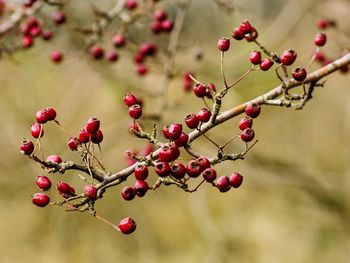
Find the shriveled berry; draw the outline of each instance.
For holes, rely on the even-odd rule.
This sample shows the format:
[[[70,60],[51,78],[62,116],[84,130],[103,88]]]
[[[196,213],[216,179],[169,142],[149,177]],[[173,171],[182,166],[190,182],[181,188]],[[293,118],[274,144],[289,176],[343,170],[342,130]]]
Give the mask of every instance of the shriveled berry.
[[[199,176],[202,171],[202,167],[200,165],[197,160],[192,160],[187,164],[186,168],[186,172],[190,177],[195,178]]]
[[[48,156],[46,161],[56,163],[62,163],[62,158],[58,155],[51,155],[49,156]]]
[[[186,115],[185,120],[184,120],[188,128],[192,129],[196,128],[199,124],[200,121],[196,114],[191,113],[191,114]]]
[[[35,193],[32,198],[32,203],[37,206],[40,207],[44,207],[48,205],[50,201],[50,200],[49,196],[43,193]]]
[[[180,137],[180,136],[182,132],[182,125],[178,123],[172,123],[169,127],[169,136],[171,140],[175,140]]]
[[[118,48],[121,47],[125,46],[126,42],[126,39],[124,35],[120,34],[116,34],[112,39],[112,44],[116,47]]]
[[[201,98],[206,96],[207,94],[207,90],[205,86],[199,83],[196,83],[193,88],[194,93],[196,96]]]
[[[293,78],[298,81],[304,81],[307,76],[307,72],[305,68],[298,68],[300,67],[293,69],[292,74]]]
[[[207,158],[203,156],[202,156],[198,158],[197,157],[197,161],[200,166],[201,166],[202,170],[203,170],[210,167],[211,165],[211,164],[208,158]]]
[[[98,46],[93,46],[92,48],[91,46],[90,53],[91,55],[94,59],[99,60],[97,59],[102,59],[104,56],[104,51],[102,47]]]
[[[241,132],[240,137],[244,142],[249,142],[253,140],[255,135],[254,130],[250,128],[247,128]]]
[[[293,50],[288,50],[284,51],[280,57],[280,60],[282,64],[288,66],[293,64],[297,57],[297,53]]]
[[[253,118],[254,118],[258,117],[261,111],[261,108],[259,104],[255,103],[250,103],[246,106],[245,110],[245,114],[250,117]]]
[[[50,179],[48,177],[44,176],[38,176],[36,180],[36,183],[39,188],[43,190],[48,190],[50,189],[52,184],[51,183]]]
[[[133,94],[129,93],[127,93],[124,97],[123,99],[124,105],[128,106],[126,107],[131,107],[132,105],[137,104],[138,100],[137,99]]]
[[[88,198],[92,200],[95,200],[97,196],[97,188],[93,185],[86,185],[84,188],[84,195]]]
[[[38,138],[43,136],[44,135],[44,131],[42,125],[38,123],[35,123],[31,125],[31,133],[34,138]]]
[[[262,62],[261,60],[259,67],[260,65],[260,69],[263,71],[266,71],[270,69],[273,66],[274,62],[269,58],[264,58],[266,59],[262,59]]]
[[[134,119],[139,119],[141,117],[142,113],[142,109],[140,105],[136,104],[135,104],[130,107],[129,108],[129,116]]]
[[[103,140],[103,134],[101,130],[99,129],[97,132],[91,135],[91,141],[95,144],[100,144]]]
[[[326,44],[327,38],[326,34],[322,33],[318,33],[318,35],[317,33],[314,39],[314,42],[316,46],[324,46]]]
[[[118,230],[124,234],[129,234],[133,233],[136,229],[137,224],[136,223],[132,218],[128,217],[121,220],[118,226]]]
[[[134,186],[135,192],[137,196],[142,197],[146,194],[149,188],[149,186],[146,181],[140,180],[138,180],[135,184]]]
[[[33,153],[34,149],[34,145],[32,141],[27,140],[23,140],[20,145],[20,152],[25,155],[31,155]]]
[[[227,176],[220,176],[216,182],[216,184],[217,188],[221,191],[219,192],[225,192],[229,191],[231,187],[229,179]]]
[[[182,132],[180,136],[173,142],[179,147],[185,146],[187,143],[189,138],[188,134],[187,134],[184,132]]]
[[[157,162],[156,164],[155,162],[154,169],[155,171],[159,177],[165,177],[169,175],[170,171],[170,167],[168,163],[166,162]]]
[[[210,110],[206,108],[202,108],[197,114],[198,115],[196,115],[199,120],[200,121],[204,123],[209,121],[209,120],[211,116],[211,112]]]
[[[186,168],[185,167],[182,163],[176,162],[172,164],[170,168],[170,172],[173,177],[177,179],[181,179],[185,176],[186,172]]]
[[[217,45],[219,50],[223,52],[227,51],[230,47],[230,40],[228,38],[224,37],[220,38]]]
[[[70,137],[72,138],[69,138],[67,142],[67,146],[73,151],[77,150],[78,148],[79,142],[78,138],[74,137]]]
[[[123,199],[127,201],[133,200],[134,199],[136,195],[135,190],[133,187],[127,186],[123,188],[121,194]]]
[[[62,52],[58,51],[52,51],[50,55],[50,57],[51,61],[55,63],[59,63],[63,60],[63,56]]]
[[[255,65],[259,65],[261,62],[262,57],[261,56],[261,52],[259,51],[253,51],[250,53],[250,57],[249,58],[251,63]]]
[[[147,178],[149,173],[148,170],[147,166],[146,165],[142,163],[143,164],[139,164],[135,167],[134,174],[136,179],[141,181],[146,179]]]
[[[205,169],[202,173],[203,178],[208,182],[212,182],[216,179],[217,175],[215,170],[212,168],[209,168]]]
[[[237,188],[242,184],[243,180],[243,176],[236,172],[235,172],[230,176],[229,180],[230,184],[232,187]]]
[[[247,117],[242,118],[239,123],[239,129],[242,130],[243,130],[247,128],[251,128],[253,124],[253,122],[252,118],[245,116]]]
[[[36,121],[41,124],[44,123],[46,123],[48,121],[49,117],[49,115],[47,111],[45,110],[39,110],[38,112],[37,110],[35,117],[36,117]]]
[[[86,143],[90,141],[91,136],[92,135],[85,130],[86,129],[81,129],[79,135],[79,142],[82,143]]]

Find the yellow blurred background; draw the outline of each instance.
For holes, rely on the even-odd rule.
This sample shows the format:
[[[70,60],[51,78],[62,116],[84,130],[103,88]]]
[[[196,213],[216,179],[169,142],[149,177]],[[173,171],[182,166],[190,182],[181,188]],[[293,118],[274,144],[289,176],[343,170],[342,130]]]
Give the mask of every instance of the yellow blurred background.
[[[350,190],[350,154],[349,139],[350,131],[349,76],[336,73],[328,77],[325,87],[316,89],[313,98],[302,111],[264,105],[261,116],[253,124],[259,142],[243,161],[228,162],[218,165],[217,170],[221,176],[238,170],[244,177],[243,186],[223,194],[207,184],[191,195],[172,186],[160,188],[130,202],[123,201],[119,193],[125,185],[133,184],[132,175],[126,183],[108,190],[103,199],[98,201],[96,207],[98,213],[116,224],[124,217],[131,216],[138,224],[136,233],[125,236],[86,213],[64,212],[64,208],[50,206],[43,209],[32,206],[31,195],[38,191],[34,181],[38,175],[48,175],[40,167],[19,153],[19,144],[24,137],[30,138],[30,126],[37,110],[51,105],[57,110],[58,119],[69,132],[76,134],[90,116],[100,118],[105,138],[102,144],[104,160],[109,171],[117,171],[125,167],[124,154],[127,149],[140,148],[145,142],[131,136],[127,130],[129,119],[121,101],[126,91],[132,91],[144,99],[146,113],[157,113],[161,102],[156,98],[149,98],[144,90],[156,90],[160,84],[160,74],[155,70],[143,78],[136,76],[129,52],[120,51],[121,60],[112,65],[104,61],[94,61],[80,51],[81,44],[74,33],[64,28],[51,43],[38,42],[33,49],[15,54],[13,58],[3,57],[0,61],[0,125],[1,129],[0,152],[0,235],[0,262],[195,262],[350,262]],[[316,20],[323,17],[336,19],[341,29],[349,25],[350,2],[343,0],[318,1],[314,0],[283,1],[279,0],[233,0],[234,11],[228,14],[210,0],[193,0],[185,23],[175,67],[179,73],[190,70],[203,82],[214,82],[218,88],[223,85],[220,76],[220,56],[216,47],[217,39],[222,36],[229,37],[233,28],[246,18],[258,29],[260,42],[279,53],[291,48],[298,52],[298,65],[306,66],[314,49],[313,38],[317,31]],[[278,80],[272,72],[255,72],[232,90],[223,104],[224,110],[253,98],[278,85]],[[203,106],[201,101],[182,92],[181,77],[172,81],[168,95],[169,111],[165,112],[158,128],[173,121],[182,122],[187,113],[196,112]],[[225,56],[227,78],[233,81],[249,68],[248,53],[256,48],[253,44],[231,41],[231,48]],[[52,124],[47,124],[43,138],[44,154],[60,154],[64,160],[78,160],[78,156],[66,148],[66,137]],[[210,137],[222,143],[236,133],[239,117],[207,133]],[[73,171],[62,175],[49,175],[53,182],[60,180],[70,182],[80,193],[85,185]],[[71,3],[67,11],[75,21],[83,20],[77,10],[90,12],[89,3]],[[340,43],[335,32],[330,32],[325,52],[334,56],[338,55]],[[192,144],[195,150],[214,156],[215,148],[203,138]],[[55,49],[62,50],[67,57],[61,65],[54,65],[49,60],[49,53]],[[227,149],[228,153],[242,151],[242,143],[231,143]],[[115,1],[100,1],[106,9]],[[193,60],[199,51],[204,55],[201,61]],[[143,124],[149,130],[152,123],[148,121]],[[168,0],[163,5],[172,10]]]

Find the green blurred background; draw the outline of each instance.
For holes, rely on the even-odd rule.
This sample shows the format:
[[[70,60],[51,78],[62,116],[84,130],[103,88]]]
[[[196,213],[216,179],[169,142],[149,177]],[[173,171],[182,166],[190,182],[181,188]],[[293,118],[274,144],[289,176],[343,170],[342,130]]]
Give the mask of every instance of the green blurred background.
[[[130,53],[121,51],[121,59],[114,65],[102,61],[96,62],[80,52],[81,42],[75,34],[63,28],[51,44],[37,43],[33,50],[18,53],[11,59],[4,57],[0,62],[0,109],[1,113],[0,190],[0,262],[270,262],[350,262],[350,205],[350,156],[349,139],[350,131],[349,76],[336,73],[328,77],[325,87],[315,90],[314,98],[302,111],[266,106],[254,125],[259,142],[243,161],[223,163],[217,167],[220,175],[237,171],[244,175],[244,182],[241,188],[222,194],[207,184],[194,194],[188,194],[174,187],[162,187],[130,202],[123,201],[119,192],[124,185],[133,184],[132,177],[123,185],[109,190],[96,206],[98,213],[116,224],[125,216],[132,216],[138,223],[137,231],[129,236],[125,236],[87,214],[64,212],[64,208],[50,207],[43,209],[32,206],[31,195],[38,191],[35,184],[36,176],[47,173],[19,153],[19,143],[25,137],[29,137],[29,129],[36,111],[47,106],[54,107],[63,126],[72,133],[77,133],[89,117],[95,116],[100,119],[105,138],[102,144],[105,162],[108,169],[117,171],[125,166],[124,153],[127,149],[141,148],[144,142],[131,136],[127,130],[128,121],[126,109],[122,106],[122,99],[126,91],[132,91],[144,98],[146,113],[157,113],[161,102],[156,98],[149,98],[144,90],[156,90],[160,84],[160,74],[154,71],[142,78],[136,76]],[[336,19],[341,29],[349,25],[350,2],[343,0],[296,0],[292,1],[270,0],[232,0],[234,11],[228,14],[210,0],[193,0],[185,24],[175,65],[179,73],[191,69],[202,82],[214,82],[218,88],[222,85],[219,65],[220,57],[216,47],[217,39],[222,36],[229,36],[233,28],[247,17],[258,30],[260,42],[279,53],[291,47],[298,52],[297,65],[306,66],[313,51],[313,36],[317,33],[316,20],[322,17]],[[272,72],[256,72],[231,91],[223,105],[226,109],[257,96],[277,85],[277,79]],[[191,95],[183,94],[180,77],[171,83],[168,99],[170,110],[165,113],[159,126],[175,121],[181,122],[188,112],[197,112],[203,105]],[[252,44],[232,41],[225,61],[228,80],[236,79],[249,68],[248,56],[250,51],[257,48]],[[45,125],[44,149],[45,155],[58,153],[66,160],[78,160],[77,156],[68,150],[65,144],[67,139],[53,124]],[[236,132],[239,119],[234,119],[209,132],[209,136],[222,144]],[[74,22],[85,21],[91,14],[90,3],[70,3],[67,13]],[[69,182],[80,192],[84,184],[73,171],[62,175],[50,175],[53,181],[62,180]],[[331,31],[325,52],[336,57],[343,42],[337,40],[337,33]],[[203,138],[193,144],[194,149],[209,155],[215,155],[215,148]],[[54,65],[47,59],[52,49],[61,49],[67,58],[61,65]],[[242,151],[242,143],[232,143],[226,150],[232,152]],[[108,8],[114,1],[101,1],[101,6]],[[193,59],[199,52],[203,54],[201,62]],[[162,4],[172,12],[169,0]],[[150,129],[151,122],[144,122],[146,128]]]

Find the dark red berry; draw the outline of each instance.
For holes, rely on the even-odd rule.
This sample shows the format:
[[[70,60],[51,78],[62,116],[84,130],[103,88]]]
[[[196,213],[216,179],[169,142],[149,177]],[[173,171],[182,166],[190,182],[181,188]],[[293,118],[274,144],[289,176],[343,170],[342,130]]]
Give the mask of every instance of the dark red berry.
[[[108,51],[106,56],[108,61],[113,62],[117,61],[119,58],[118,53],[112,50],[110,51]]]
[[[56,185],[56,189],[58,190],[60,194],[65,194],[69,195],[74,194],[75,191],[72,191],[72,187],[67,183],[62,181],[58,181]]]
[[[211,113],[209,109],[205,108],[203,108],[196,114],[198,115],[196,115],[199,120],[200,121],[204,123],[209,121],[210,117],[211,117]]]
[[[58,155],[51,155],[49,156],[48,156],[46,161],[56,163],[62,163],[62,158]]]
[[[271,59],[267,58],[266,58],[262,60],[259,66],[261,67],[259,68],[263,71],[266,71],[270,69],[273,65],[274,63]]]
[[[247,128],[241,132],[240,137],[244,142],[249,142],[253,140],[255,135],[254,130],[250,128]]]
[[[44,131],[42,125],[37,123],[35,123],[31,125],[31,133],[34,138],[38,138],[43,136],[44,135]]]
[[[133,233],[136,229],[137,224],[136,223],[134,220],[129,217],[128,217],[121,220],[118,226],[118,230],[124,234],[129,234]]]
[[[146,165],[144,164],[139,164],[135,167],[134,174],[136,179],[141,181],[145,180],[148,176],[148,169]]]
[[[121,194],[123,199],[127,201],[133,200],[134,199],[136,195],[135,190],[133,187],[128,186],[123,188]]]
[[[31,155],[33,153],[34,149],[34,145],[32,141],[24,140],[21,143],[20,148],[20,152],[23,154],[27,155]]]
[[[326,34],[322,33],[318,33],[318,35],[317,33],[314,39],[314,42],[316,46],[324,46],[326,44],[327,38]]]
[[[84,195],[88,198],[92,200],[95,200],[97,196],[97,188],[93,185],[86,185],[84,188]]]
[[[253,124],[253,122],[252,118],[248,117],[245,117],[241,119],[239,123],[239,129],[242,130],[246,129],[247,128],[251,128]]]
[[[95,144],[100,144],[103,140],[103,134],[101,130],[98,130],[97,132],[91,135],[91,141]]]
[[[180,137],[180,136],[182,132],[182,125],[178,123],[174,123],[169,126],[169,131],[168,131],[170,139],[173,140],[175,140]]]
[[[261,56],[261,52],[259,51],[252,51],[250,54],[250,58],[249,58],[251,63],[255,65],[259,65],[261,62],[262,57]]]
[[[258,117],[261,111],[261,108],[259,104],[255,103],[251,103],[247,104],[247,105],[245,109],[245,114],[250,117],[253,118],[254,118]]]
[[[187,164],[186,168],[186,172],[190,177],[195,178],[199,176],[202,171],[202,167],[200,165],[197,161],[198,160],[192,160]]]
[[[193,90],[196,96],[201,98],[206,96],[207,94],[207,90],[205,86],[199,83],[196,83],[193,88]]]
[[[36,116],[36,121],[41,124],[44,123],[46,123],[48,121],[49,117],[49,115],[47,111],[45,110],[40,110],[37,112],[36,113],[35,118]]]
[[[139,51],[141,54],[146,56],[146,55],[150,56],[154,55],[157,51],[157,46],[155,44],[149,43],[142,43],[140,46]]]
[[[297,53],[293,50],[288,50],[284,51],[280,57],[280,60],[282,64],[288,66],[293,64],[297,57]]]
[[[36,183],[39,188],[43,190],[47,190],[51,188],[51,182],[49,178],[45,176],[38,176],[36,180]]]
[[[165,125],[162,130],[162,131],[164,138],[169,139],[170,139],[169,129],[170,125]]]
[[[146,194],[149,188],[149,186],[146,181],[140,180],[138,180],[135,184],[134,186],[135,192],[137,196],[142,197]]]
[[[81,129],[83,130],[80,130],[79,137],[79,142],[81,143],[85,143],[89,142],[91,137],[90,133],[88,133],[85,129]]]
[[[235,172],[230,176],[229,180],[230,184],[232,187],[237,188],[242,184],[243,180],[243,176],[236,172]]]
[[[174,26],[173,21],[169,20],[171,19],[167,19],[161,22],[161,27],[162,31],[167,32],[168,32],[172,31],[173,27]]]
[[[232,33],[232,37],[237,40],[242,40],[244,38],[245,32],[239,27],[238,27],[234,29]]]
[[[130,10],[132,10],[136,8],[137,6],[137,1],[135,0],[126,0],[125,5],[124,3],[124,7]]]
[[[69,138],[67,142],[67,146],[73,151],[77,150],[78,148],[79,142],[78,138],[74,137],[75,138],[70,137],[72,138]]]
[[[60,63],[63,59],[63,54],[59,51],[52,51],[50,55],[51,61],[55,63]]]
[[[46,108],[43,110],[46,111],[47,115],[47,120],[50,121],[55,120],[57,114],[54,108],[50,107]]]
[[[221,176],[221,178],[220,176],[216,182],[216,184],[217,188],[221,191],[219,192],[225,192],[229,191],[231,187],[229,178],[226,176]]]
[[[155,162],[154,169],[155,171],[159,177],[165,177],[169,175],[170,171],[170,167],[168,163],[166,162],[157,162],[156,164]]]
[[[126,39],[124,35],[120,34],[116,34],[112,39],[112,43],[115,47],[119,48],[117,47],[123,47],[126,43]]]
[[[65,23],[66,19],[66,16],[64,12],[62,11],[55,11],[57,12],[53,13],[52,18],[56,25],[59,25]]]
[[[136,70],[138,74],[138,75],[142,76],[148,73],[148,67],[146,65],[142,64],[137,64]]]
[[[44,207],[49,204],[50,200],[49,196],[43,193],[35,193],[32,198],[32,200],[33,204],[39,207]]]
[[[227,51],[230,47],[230,40],[228,38],[224,37],[220,38],[217,45],[219,50],[223,52]]]
[[[295,80],[300,81],[304,81],[307,76],[307,72],[305,68],[298,68],[300,67],[296,68],[292,71],[292,75]]]
[[[182,134],[173,142],[177,145],[175,146],[181,147],[186,145],[188,141],[189,137],[188,134],[187,134],[184,132],[180,133]]]
[[[200,121],[196,114],[191,113],[191,114],[186,115],[185,120],[184,120],[188,128],[192,129],[196,128],[199,124]]]
[[[159,8],[155,10],[153,15],[154,19],[160,22],[166,20],[167,18],[167,14],[165,10]]]
[[[212,182],[216,179],[217,175],[215,170],[212,168],[209,168],[205,169],[202,173],[203,178],[208,182]]]
[[[198,158],[197,157],[197,161],[200,166],[201,166],[202,170],[203,170],[210,167],[211,165],[211,164],[208,158],[207,158],[203,156],[202,156]]]
[[[186,168],[185,167],[182,163],[176,162],[172,164],[170,168],[170,172],[173,177],[177,179],[181,179],[185,176],[186,172]]]
[[[92,117],[90,118],[89,118],[85,126],[85,130],[89,133],[92,134],[96,133],[99,129],[100,125],[100,123],[99,119],[95,118],[96,117]]]
[[[129,108],[129,116],[134,119],[139,119],[141,117],[142,113],[142,109],[140,105],[136,104],[135,104],[130,107]]]
[[[155,21],[151,23],[150,26],[151,31],[155,34],[157,34],[161,32],[162,32],[163,28],[162,30],[162,23],[158,21]]]
[[[132,105],[137,104],[138,100],[137,99],[133,94],[129,93],[127,93],[124,97],[123,101],[124,103],[127,107],[131,107]]]
[[[53,36],[53,32],[49,30],[43,30],[42,33],[42,38],[45,40],[50,40]]]
[[[93,46],[92,48],[91,46],[90,53],[91,55],[94,59],[99,60],[97,59],[102,59],[104,56],[104,50],[99,46]]]
[[[144,62],[145,56],[139,52],[138,52],[134,55],[133,59],[136,64],[142,64]]]

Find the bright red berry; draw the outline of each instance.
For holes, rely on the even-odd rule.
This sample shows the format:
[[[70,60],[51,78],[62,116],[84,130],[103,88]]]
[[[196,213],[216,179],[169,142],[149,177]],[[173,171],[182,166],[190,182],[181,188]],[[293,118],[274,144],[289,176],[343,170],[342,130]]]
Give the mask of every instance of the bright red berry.
[[[254,130],[250,128],[247,128],[241,132],[240,137],[244,142],[249,142],[253,140],[255,136]]]
[[[300,67],[293,69],[292,74],[292,76],[295,80],[300,81],[304,81],[307,76],[307,72],[305,68],[298,68]]]
[[[86,143],[90,141],[91,136],[92,135],[85,130],[86,129],[81,129],[79,135],[79,142],[82,143]]]
[[[172,144],[171,145],[167,144],[164,144],[160,149],[159,155],[159,159],[164,162],[170,162],[178,158],[180,152],[177,146]]]
[[[170,170],[171,175],[176,179],[181,179],[185,176],[186,172],[186,168],[185,167],[182,163],[176,162],[171,165]]]
[[[235,172],[230,176],[229,180],[230,184],[232,187],[237,188],[242,184],[243,180],[243,176],[236,172]]]
[[[173,21],[169,20],[171,19],[167,19],[161,22],[161,27],[162,31],[167,32],[168,32],[172,31],[174,23],[173,25]]]
[[[206,96],[207,94],[207,90],[205,86],[199,83],[196,83],[193,88],[193,90],[196,96],[201,98]]]
[[[32,200],[33,204],[39,207],[44,207],[48,205],[50,201],[50,200],[49,196],[43,193],[35,193],[32,198]]]
[[[146,194],[149,188],[149,186],[146,181],[140,180],[136,181],[136,182],[134,186],[135,192],[137,196],[142,197]]]
[[[223,52],[227,51],[230,47],[230,40],[228,38],[224,37],[220,38],[217,45],[219,50]]]
[[[88,198],[92,200],[95,200],[97,196],[97,188],[93,185],[86,185],[84,188],[84,195]]]
[[[138,100],[137,99],[133,94],[129,93],[127,93],[124,97],[123,101],[124,103],[127,107],[131,107],[132,105],[137,104]]]
[[[124,35],[120,34],[116,34],[112,39],[112,44],[116,47],[118,48],[121,47],[125,46],[126,42],[126,39]]]
[[[99,60],[97,59],[102,59],[104,56],[104,51],[102,47],[98,46],[93,46],[92,48],[91,46],[90,53],[91,55],[94,59]]]
[[[189,137],[188,134],[187,134],[184,132],[180,133],[182,134],[173,142],[177,145],[175,146],[181,147],[186,145],[188,141]]]
[[[101,130],[99,129],[97,132],[91,135],[91,141],[95,144],[100,144],[103,140],[103,134]]]
[[[60,63],[63,59],[63,54],[59,51],[52,51],[50,55],[51,61],[55,63]]]
[[[129,108],[129,116],[134,119],[139,119],[141,117],[142,113],[142,109],[140,105],[136,104],[135,104],[130,107]]]
[[[165,177],[169,175],[170,171],[170,167],[168,163],[166,162],[157,162],[156,164],[155,162],[154,169],[155,171],[159,177]]]
[[[196,115],[199,120],[200,121],[204,123],[209,121],[209,120],[211,116],[211,112],[210,110],[206,108],[202,108],[197,114],[198,115]]]
[[[72,187],[67,183],[62,181],[58,181],[56,185],[56,189],[58,190],[60,194],[68,194],[68,195],[72,194]]]
[[[136,179],[141,181],[145,180],[148,176],[149,173],[148,170],[147,166],[144,164],[139,164],[135,167],[134,174]]]
[[[44,135],[44,131],[42,125],[37,123],[35,123],[31,125],[31,133],[34,138],[38,138],[43,136]]]
[[[242,130],[246,129],[247,128],[251,128],[253,124],[253,122],[252,118],[248,117],[245,117],[241,119],[239,123],[239,129]]]
[[[229,179],[227,176],[221,176],[221,178],[220,176],[216,182],[216,184],[217,188],[221,191],[219,192],[225,192],[229,191],[231,187]]]
[[[251,103],[247,104],[247,105],[245,109],[245,114],[250,117],[253,118],[254,118],[258,117],[261,111],[261,108],[259,104],[255,103]]]
[[[187,164],[186,168],[186,172],[190,177],[195,178],[199,176],[202,171],[202,167],[200,165],[197,160],[192,160]]]
[[[200,121],[196,114],[191,113],[191,114],[186,115],[185,120],[184,120],[188,128],[192,129],[196,128],[199,124]]]
[[[261,62],[262,57],[261,56],[261,52],[259,51],[253,51],[250,53],[250,57],[249,58],[251,63],[255,65],[259,65]]]
[[[128,186],[123,188],[121,194],[123,199],[127,201],[133,200],[134,199],[136,195],[135,190],[133,187]]]
[[[36,183],[39,188],[43,190],[48,190],[50,189],[52,184],[51,183],[50,179],[48,177],[44,176],[38,176],[36,180]]]
[[[317,33],[314,39],[314,42],[316,46],[324,46],[326,44],[327,38],[326,34],[322,33],[318,33],[318,35]]]
[[[269,58],[264,58],[266,59],[262,59],[262,62],[261,60],[259,67],[260,65],[260,69],[263,71],[266,71],[270,69],[273,66],[274,62]]]
[[[49,156],[48,156],[46,161],[56,163],[62,163],[62,158],[58,155],[51,155]]]
[[[27,140],[23,140],[21,143],[20,148],[20,152],[25,155],[31,155],[33,153],[34,149],[34,145],[32,141]]]
[[[206,168],[202,173],[203,178],[208,182],[212,182],[216,179],[217,175],[215,170],[212,168]]]
[[[27,48],[31,47],[34,43],[32,37],[28,36],[24,36],[22,39],[22,46],[23,48]]]
[[[50,107],[46,108],[44,110],[47,114],[47,120],[50,121],[55,120],[57,114],[54,108]]]
[[[171,140],[175,140],[180,137],[180,136],[182,132],[182,125],[178,123],[174,123],[169,126],[168,134],[169,132],[169,137]]]
[[[201,166],[202,170],[203,170],[210,167],[211,165],[211,164],[208,158],[207,158],[203,156],[202,156],[198,158],[197,157],[197,161],[200,166]]]
[[[293,50],[288,50],[284,51],[280,57],[280,60],[283,65],[289,66],[293,64],[297,57],[297,53]]]
[[[237,40],[241,40],[243,39],[245,34],[243,30],[239,27],[238,27],[234,29],[232,33],[232,37]]]
[[[79,142],[78,138],[74,137],[74,138],[72,137],[70,138],[69,138],[67,142],[67,146],[73,151],[77,150],[78,148]]]
[[[253,28],[251,24],[250,24],[248,20],[244,20],[244,22],[243,20],[239,27],[240,29],[244,34],[245,36],[245,34],[249,34],[252,30]]]
[[[133,233],[136,229],[137,224],[136,223],[132,218],[128,217],[121,220],[118,226],[118,230],[124,234],[129,234]]]
[[[92,118],[89,118],[85,126],[85,129],[88,133],[92,134],[96,133],[99,129],[100,125],[100,120],[94,117],[90,117]]]
[[[41,124],[44,123],[46,123],[48,121],[49,117],[49,115],[47,111],[45,110],[39,110],[38,112],[37,110],[35,117],[36,117],[36,121]]]

